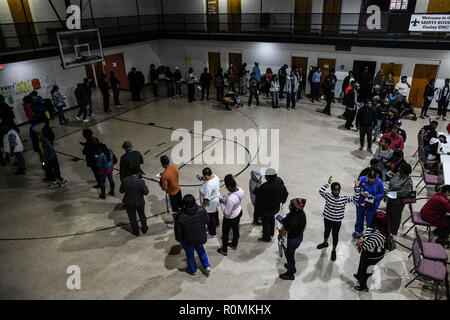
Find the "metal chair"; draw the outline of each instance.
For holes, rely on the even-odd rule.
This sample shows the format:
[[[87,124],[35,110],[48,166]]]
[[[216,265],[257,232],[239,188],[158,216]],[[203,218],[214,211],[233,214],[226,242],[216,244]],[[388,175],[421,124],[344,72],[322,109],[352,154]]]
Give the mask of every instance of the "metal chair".
[[[416,190],[418,186],[422,181],[426,184],[425,185],[417,194],[418,196],[428,185],[432,185],[435,186],[435,190],[437,190],[437,187],[443,184],[444,183],[440,177],[436,175],[433,175],[426,173],[424,165],[425,164],[421,162],[422,176],[422,178],[416,186]]]
[[[418,242],[419,248],[424,258],[427,259],[434,261],[441,262],[445,264],[448,259],[447,254],[444,248],[441,244],[430,242],[423,242],[416,226],[415,231],[416,239],[414,240]],[[412,254],[412,252],[409,256],[409,258]]]
[[[418,148],[419,158],[415,165],[413,169],[414,170],[419,162],[423,164],[424,164],[425,168],[429,169],[438,165],[440,161],[436,160],[427,160],[425,151],[423,147],[419,145]]]
[[[413,225],[403,236],[405,237],[414,227],[418,226],[422,226],[426,227],[426,231],[428,231],[428,241],[431,241],[431,225],[427,222],[423,220],[420,214],[420,211],[414,211],[411,203],[408,204],[408,205],[410,212],[410,218],[405,221],[403,225],[410,219],[412,220]]]
[[[423,136],[420,132],[419,130],[418,137],[418,147],[421,146],[423,147],[424,145],[424,140]],[[418,150],[416,150],[416,151],[413,155],[414,158],[418,152]]]

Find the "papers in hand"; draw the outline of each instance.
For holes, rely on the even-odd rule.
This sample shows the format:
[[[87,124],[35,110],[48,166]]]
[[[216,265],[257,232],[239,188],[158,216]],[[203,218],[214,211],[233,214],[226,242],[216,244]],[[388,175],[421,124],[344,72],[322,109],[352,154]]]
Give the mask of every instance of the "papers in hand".
[[[397,192],[395,191],[391,191],[387,193],[387,197],[391,199],[397,199]]]

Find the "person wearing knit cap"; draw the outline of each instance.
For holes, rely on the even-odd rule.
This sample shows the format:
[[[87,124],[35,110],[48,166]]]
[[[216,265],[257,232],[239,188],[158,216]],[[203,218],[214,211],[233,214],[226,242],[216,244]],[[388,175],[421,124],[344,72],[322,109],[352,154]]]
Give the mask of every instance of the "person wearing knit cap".
[[[303,234],[306,224],[306,216],[304,210],[306,203],[306,199],[300,198],[295,198],[290,201],[289,208],[289,213],[280,221],[283,227],[279,232],[280,237],[287,235],[287,246],[285,250],[285,254],[287,262],[284,266],[286,267],[287,271],[279,276],[282,280],[294,280],[296,271],[295,264],[295,252],[303,240]]]
[[[124,141],[122,147],[125,151],[125,154],[122,155],[120,159],[120,179],[121,181],[127,177],[132,175],[131,171],[134,168],[138,168],[140,172],[140,178],[142,175],[141,165],[143,164],[143,158],[140,152],[136,151],[133,151],[133,144],[129,141]]]
[[[275,227],[275,215],[280,211],[280,204],[286,202],[288,194],[287,190],[282,179],[277,176],[276,170],[270,168],[266,170],[265,175],[266,182],[262,184],[259,182],[254,191],[256,197],[255,202],[255,209],[261,217],[263,229],[263,236],[257,240],[259,241],[266,242],[270,242],[274,235]]]

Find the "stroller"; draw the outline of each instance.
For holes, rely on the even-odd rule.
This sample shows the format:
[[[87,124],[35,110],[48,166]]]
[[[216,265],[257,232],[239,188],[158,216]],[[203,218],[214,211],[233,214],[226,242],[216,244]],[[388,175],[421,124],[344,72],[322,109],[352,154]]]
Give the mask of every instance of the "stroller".
[[[229,92],[225,94],[223,99],[223,103],[225,106],[226,110],[231,110],[231,107],[235,106],[240,107],[238,106],[243,106],[240,99],[236,93],[234,92]]]

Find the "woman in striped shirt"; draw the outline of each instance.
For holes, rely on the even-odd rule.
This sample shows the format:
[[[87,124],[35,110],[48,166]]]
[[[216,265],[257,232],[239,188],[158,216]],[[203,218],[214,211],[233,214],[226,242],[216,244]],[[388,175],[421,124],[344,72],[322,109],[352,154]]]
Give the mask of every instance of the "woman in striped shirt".
[[[323,185],[319,191],[319,194],[326,200],[324,211],[323,213],[325,230],[324,235],[324,242],[318,245],[316,249],[322,249],[328,247],[328,237],[332,231],[333,247],[331,258],[332,262],[336,260],[336,248],[338,241],[339,232],[344,215],[345,208],[347,203],[356,203],[359,197],[360,188],[359,190],[360,181],[355,181],[354,194],[353,196],[346,196],[340,195],[341,187],[338,182],[330,183],[332,182],[332,177],[330,177],[327,183]],[[331,183],[332,193],[325,192]]]
[[[388,219],[385,213],[378,211],[373,218],[371,228],[368,228],[363,234],[362,238],[359,239],[356,244],[360,249],[361,253],[359,265],[357,273],[353,275],[359,282],[359,286],[355,286],[354,289],[360,291],[368,292],[367,279],[373,274],[368,274],[367,271],[368,267],[376,264],[383,259],[385,251],[385,242],[390,233]]]

